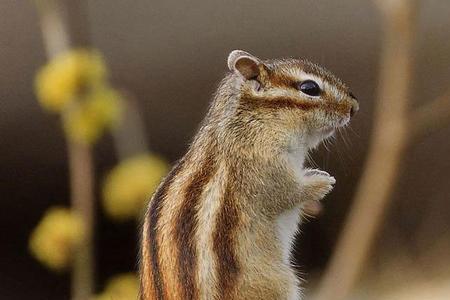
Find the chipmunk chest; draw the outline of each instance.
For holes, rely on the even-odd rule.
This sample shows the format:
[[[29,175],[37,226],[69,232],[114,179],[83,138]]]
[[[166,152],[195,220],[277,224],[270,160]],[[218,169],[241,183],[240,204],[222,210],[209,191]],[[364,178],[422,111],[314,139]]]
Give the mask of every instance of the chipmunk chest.
[[[299,225],[300,221],[300,214],[301,210],[300,206],[295,206],[294,208],[287,210],[281,214],[276,218],[276,223],[277,235],[280,245],[282,253],[283,261],[287,264],[289,264],[291,251]],[[296,151],[290,151],[285,154],[285,159],[289,170],[294,176],[299,185],[302,179],[303,174],[303,170],[304,156],[303,151],[298,150]]]
[[[291,251],[295,238],[300,220],[300,207],[296,207],[292,209],[285,212],[278,216],[276,220],[277,232],[277,236],[280,243],[282,254],[283,262],[289,265]]]

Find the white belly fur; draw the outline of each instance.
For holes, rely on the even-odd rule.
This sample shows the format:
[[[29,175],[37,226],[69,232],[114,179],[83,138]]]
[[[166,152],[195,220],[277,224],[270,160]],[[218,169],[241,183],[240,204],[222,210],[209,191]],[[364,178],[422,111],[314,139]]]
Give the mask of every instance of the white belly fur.
[[[283,262],[290,267],[291,263],[290,259],[293,243],[301,221],[300,215],[301,209],[299,205],[290,210],[286,211],[277,217],[276,223],[278,234],[278,238],[281,244]],[[300,185],[303,177],[304,152],[301,148],[297,148],[298,150],[287,153],[287,162],[289,166],[293,171]],[[301,291],[298,285],[296,285],[291,287],[287,300],[302,300]]]
[[[285,212],[277,217],[276,221],[278,232],[278,238],[281,243],[282,253],[284,262],[289,265],[290,263],[290,255],[295,236],[298,229],[298,225],[300,221],[300,207],[296,207],[292,209]]]
[[[279,216],[276,221],[278,232],[278,238],[281,244],[282,251],[283,261],[286,265],[290,266],[291,264],[290,260],[291,252],[296,232],[297,232],[300,219],[300,209],[301,208],[297,207],[288,211],[287,211]],[[301,292],[299,286],[296,284],[290,287],[290,291],[287,300],[301,300]]]
[[[300,206],[293,207],[293,209],[286,211],[279,216],[276,221],[278,229],[278,238],[281,243],[283,258],[284,262],[289,265],[290,263],[289,259],[296,232],[297,232],[300,220]],[[302,181],[303,173],[304,153],[300,147],[297,151],[292,151],[287,153],[287,163],[297,178],[299,185]]]

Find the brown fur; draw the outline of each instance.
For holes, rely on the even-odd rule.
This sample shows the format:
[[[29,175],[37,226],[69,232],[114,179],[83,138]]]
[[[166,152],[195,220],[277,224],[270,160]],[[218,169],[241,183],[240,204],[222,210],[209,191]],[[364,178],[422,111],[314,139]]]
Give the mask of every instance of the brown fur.
[[[329,72],[304,60],[282,60],[262,61],[242,51],[230,54],[229,65],[233,71],[221,83],[207,116],[186,155],[161,184],[151,201],[145,218],[141,246],[141,299],[169,300],[174,299],[212,300],[269,299],[297,299],[297,279],[287,259],[278,223],[284,213],[294,211],[306,201],[322,199],[331,189],[335,180],[325,173],[303,171],[303,157],[310,148],[315,146],[333,128],[341,126],[352,110],[357,110],[357,103],[349,94],[348,88]],[[320,97],[310,98],[295,89],[303,73],[323,81],[324,89]],[[299,157],[298,168],[290,162],[293,157]]]
[[[217,222],[221,226],[218,226],[213,234],[213,249],[216,254],[216,261],[218,277],[218,287],[221,292],[221,296],[220,299],[230,299],[226,296],[231,294],[236,283],[238,275],[240,271],[240,267],[235,247],[237,238],[236,233],[240,220],[238,206],[234,193],[238,188],[234,185],[234,181],[230,180],[226,184],[223,196],[221,200],[222,206],[218,215]]]
[[[182,294],[183,299],[198,299],[198,290],[195,277],[197,262],[196,246],[194,242],[194,238],[197,227],[197,220],[196,209],[199,204],[201,194],[205,186],[211,178],[215,171],[214,157],[207,157],[193,176],[192,180],[185,190],[184,199],[180,211],[176,227],[176,238],[178,246],[179,268],[179,277],[181,282]]]

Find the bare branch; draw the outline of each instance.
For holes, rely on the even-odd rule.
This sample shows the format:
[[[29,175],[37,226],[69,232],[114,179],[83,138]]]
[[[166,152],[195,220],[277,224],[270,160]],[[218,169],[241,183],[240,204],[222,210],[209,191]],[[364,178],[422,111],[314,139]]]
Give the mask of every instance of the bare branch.
[[[374,130],[371,140],[371,146],[362,177],[356,193],[353,205],[329,265],[319,285],[318,293],[314,299],[321,300],[340,300],[347,299],[357,280],[369,255],[369,251],[382,222],[384,214],[388,206],[391,194],[395,186],[402,158],[407,144],[408,134],[408,125],[407,114],[409,110],[410,88],[412,73],[412,45],[415,33],[416,16],[417,8],[416,1],[400,0],[377,0],[384,18],[384,37],[382,49],[380,72],[379,76],[380,80],[374,120]]]
[[[431,102],[424,105],[413,112],[410,121],[412,125],[412,139],[416,139],[421,137],[435,130],[443,127],[450,124],[450,89],[447,92]]]
[[[130,93],[125,90],[121,90],[121,93],[124,104],[122,120],[119,125],[112,132],[114,146],[120,160],[122,160],[137,154],[147,153],[149,150],[149,144],[145,130],[144,122],[139,105],[139,103]]]
[[[94,272],[93,241],[94,211],[94,170],[92,152],[89,146],[83,145],[75,142],[67,138],[67,146],[69,165],[72,209],[82,217],[84,228],[84,235],[83,240],[76,250],[72,265],[72,292],[71,296],[72,300],[79,300],[90,299],[93,291]],[[36,0],[36,5],[39,15],[40,22],[44,45],[49,59],[53,58],[61,53],[70,50],[70,36],[67,23],[67,8],[62,1],[54,0]],[[81,13],[72,9],[71,13]]]

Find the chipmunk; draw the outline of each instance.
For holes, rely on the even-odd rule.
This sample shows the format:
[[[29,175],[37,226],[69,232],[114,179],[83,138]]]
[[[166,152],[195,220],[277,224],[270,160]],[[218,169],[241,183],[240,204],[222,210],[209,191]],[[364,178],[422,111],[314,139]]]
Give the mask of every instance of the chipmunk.
[[[328,71],[306,60],[296,59],[262,60],[242,50],[234,50],[228,55],[229,72],[221,82],[205,119],[187,152],[162,182],[150,201],[143,223],[140,255],[141,299],[169,300],[174,299],[204,300],[301,299],[299,281],[290,262],[290,249],[301,218],[302,206],[309,201],[319,201],[332,190],[335,179],[324,171],[303,168],[307,152],[332,134],[335,129],[346,125],[358,108],[358,103],[345,84]]]

